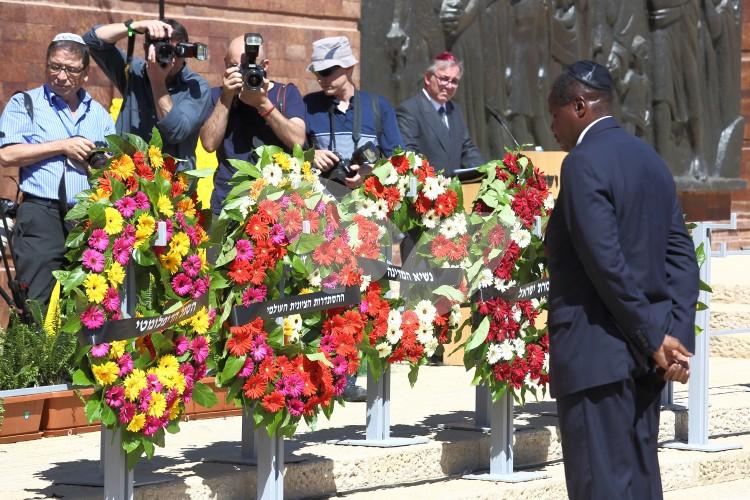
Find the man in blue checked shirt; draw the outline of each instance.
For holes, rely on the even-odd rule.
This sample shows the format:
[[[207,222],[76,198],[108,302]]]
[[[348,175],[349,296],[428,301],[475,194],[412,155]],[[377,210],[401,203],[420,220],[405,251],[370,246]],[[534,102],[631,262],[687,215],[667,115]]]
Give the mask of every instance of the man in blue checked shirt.
[[[185,57],[173,57],[168,64],[157,63],[153,41],[166,40],[175,47],[179,44],[188,42],[187,29],[180,23],[171,19],[134,21],[130,19],[122,23],[95,26],[83,36],[93,58],[124,98],[122,109],[117,119],[116,128],[118,133],[132,133],[148,141],[155,126],[162,136],[164,152],[185,161],[178,164],[178,170],[195,169],[196,156],[195,152],[201,126],[209,116],[211,108],[210,88],[206,80],[187,66]],[[137,35],[142,35],[145,59],[133,57],[128,66],[126,54],[115,46],[116,42],[127,37],[134,43]]]
[[[12,96],[0,117],[0,167],[19,168],[20,188],[23,193],[23,201],[19,207],[13,232],[14,260],[18,280],[27,288],[27,297],[44,305],[48,302],[54,283],[53,271],[61,268],[64,263],[64,243],[67,232],[63,219],[68,208],[75,203],[77,194],[89,187],[87,173],[89,156],[99,143],[104,142],[106,136],[115,133],[114,125],[108,112],[81,87],[88,80],[89,52],[81,37],[70,32],[56,35],[48,47],[46,57],[46,83],[42,86]]]

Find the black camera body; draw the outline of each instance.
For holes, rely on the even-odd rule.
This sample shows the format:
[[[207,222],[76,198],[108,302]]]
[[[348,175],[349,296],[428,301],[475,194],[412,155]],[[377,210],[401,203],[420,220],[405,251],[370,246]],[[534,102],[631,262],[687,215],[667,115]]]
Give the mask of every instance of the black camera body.
[[[354,177],[357,173],[357,171],[350,169],[351,164],[363,166],[371,166],[377,161],[380,156],[380,148],[372,141],[368,141],[354,151],[350,159],[344,159],[341,154],[336,151],[332,152],[337,156],[338,161],[334,167],[343,169],[347,177]],[[364,178],[365,172],[360,171]]]
[[[266,72],[263,67],[256,64],[259,53],[260,47],[263,41],[262,36],[258,33],[247,33],[244,35],[245,49],[245,60],[240,66],[239,70],[242,76],[244,89],[256,91],[262,89],[266,76]]]
[[[167,66],[175,57],[190,58],[194,58],[198,60],[208,60],[208,49],[207,45],[199,42],[191,43],[181,42],[173,46],[168,39],[152,39],[148,38],[147,43],[154,46],[156,61],[162,66]]]
[[[106,149],[108,146],[106,142],[98,141],[94,142],[96,149],[92,150],[89,154],[86,161],[88,164],[89,168],[101,169],[105,167],[109,158]]]

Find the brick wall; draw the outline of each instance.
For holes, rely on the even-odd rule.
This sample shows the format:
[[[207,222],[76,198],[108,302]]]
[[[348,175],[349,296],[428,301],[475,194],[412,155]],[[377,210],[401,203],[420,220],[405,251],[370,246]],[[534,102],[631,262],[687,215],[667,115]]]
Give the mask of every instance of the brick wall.
[[[272,78],[297,84],[303,94],[320,89],[307,70],[313,40],[327,36],[347,35],[358,54],[360,39],[357,25],[360,15],[360,0],[255,0],[168,0],[165,15],[176,19],[185,25],[192,41],[201,41],[209,46],[209,62],[190,61],[190,66],[204,76],[212,86],[219,85],[224,68],[223,57],[230,39],[248,32],[260,32],[266,43],[267,56],[271,61],[269,73]],[[93,25],[123,21],[127,19],[157,18],[159,3],[115,0],[54,0],[36,1],[0,0],[0,45],[4,55],[0,70],[0,109],[15,91],[36,87],[44,82],[44,58],[47,44],[57,32],[67,31],[82,34]],[[112,98],[120,96],[93,62],[85,88],[107,108]],[[0,196],[15,197],[17,171],[0,171]],[[0,326],[7,323],[7,307],[0,300]],[[143,55],[139,42],[135,54]],[[125,40],[120,47],[127,48]]]

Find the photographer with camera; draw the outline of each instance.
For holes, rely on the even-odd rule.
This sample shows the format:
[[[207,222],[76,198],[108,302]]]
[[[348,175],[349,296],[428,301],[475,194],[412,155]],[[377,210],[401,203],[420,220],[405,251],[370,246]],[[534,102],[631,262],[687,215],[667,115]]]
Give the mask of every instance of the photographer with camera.
[[[344,184],[352,189],[361,184],[368,173],[365,167],[376,160],[381,155],[390,156],[396,147],[404,145],[396,119],[395,111],[385,98],[357,89],[353,82],[354,67],[358,61],[354,56],[347,38],[340,36],[318,40],[313,43],[312,61],[308,69],[315,74],[322,90],[305,96],[306,114],[306,125],[310,141],[315,149],[315,166],[328,178]]]
[[[55,280],[51,273],[65,263],[65,240],[67,229],[64,224],[64,216],[70,206],[76,202],[75,196],[81,191],[89,188],[87,173],[89,162],[97,159],[97,145],[105,144],[105,136],[116,133],[110,114],[81,87],[88,80],[89,52],[81,37],[71,33],[61,33],[54,37],[46,52],[46,81],[44,85],[12,96],[0,117],[0,168],[19,168],[20,190],[23,194],[23,200],[17,210],[12,239],[16,278],[27,292],[27,298],[47,305]]]
[[[231,189],[228,182],[237,170],[229,163],[229,159],[256,161],[255,149],[262,145],[276,145],[290,152],[295,144],[303,144],[305,140],[304,105],[301,94],[295,85],[279,83],[266,78],[270,62],[266,57],[262,36],[257,33],[248,33],[232,40],[226,52],[222,86],[211,90],[213,110],[200,132],[201,143],[208,152],[217,151],[219,165],[214,176],[214,188],[211,200],[212,211],[216,214],[220,213],[222,202]]]
[[[179,165],[180,170],[195,168],[195,153],[200,127],[208,116],[210,105],[209,86],[205,79],[187,67],[186,58],[207,59],[207,50],[205,44],[189,43],[187,30],[182,24],[172,19],[134,21],[129,19],[123,23],[117,23],[95,26],[83,37],[91,52],[92,57],[123,96],[124,101],[116,123],[117,133],[132,133],[148,141],[155,125],[161,134],[164,152],[187,161]],[[145,60],[131,56],[137,35],[142,35]],[[116,41],[128,37],[128,53],[123,52],[115,46]]]

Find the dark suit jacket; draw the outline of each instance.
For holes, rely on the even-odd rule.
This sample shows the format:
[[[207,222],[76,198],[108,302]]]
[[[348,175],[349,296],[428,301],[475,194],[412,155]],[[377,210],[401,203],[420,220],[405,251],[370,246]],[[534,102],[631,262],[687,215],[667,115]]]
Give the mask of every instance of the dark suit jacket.
[[[651,354],[659,348],[667,332],[677,337],[692,351],[694,345],[693,330],[698,289],[698,269],[692,241],[685,226],[673,179],[665,163],[649,145],[620,128],[614,118],[606,118],[593,126],[564,160],[561,172],[561,190],[549,222],[546,235],[550,276],[549,325],[550,339],[550,392],[556,397],[624,379],[652,368]]]
[[[421,89],[418,94],[403,102],[396,111],[399,127],[405,143],[405,150],[414,151],[425,155],[432,166],[451,176],[456,169],[475,167],[484,163],[479,150],[471,139],[460,109],[451,102],[446,103],[446,111],[450,128],[446,129],[437,111]]]

